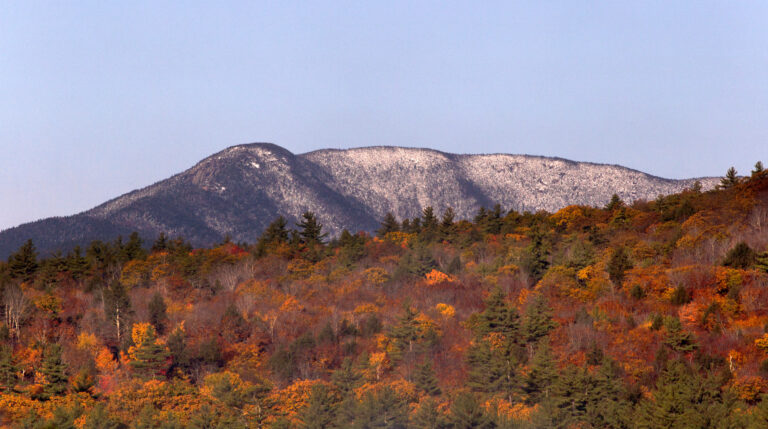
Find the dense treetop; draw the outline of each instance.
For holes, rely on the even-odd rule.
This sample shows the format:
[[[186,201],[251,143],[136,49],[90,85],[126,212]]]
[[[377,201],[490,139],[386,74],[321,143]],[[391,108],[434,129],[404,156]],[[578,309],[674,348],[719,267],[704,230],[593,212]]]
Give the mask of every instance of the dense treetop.
[[[508,211],[499,206],[480,210],[473,220],[458,220],[451,208],[428,208],[414,220],[386,215],[376,236],[345,231],[331,241],[311,211],[292,227],[283,217],[275,220],[254,244],[225,242],[211,248],[195,249],[179,237],[162,236],[147,244],[136,234],[41,258],[30,240],[0,266],[3,320],[0,329],[0,424],[16,427],[212,428],[235,427],[376,427],[459,428],[482,427],[642,428],[671,427],[764,427],[768,421],[768,221],[768,174],[758,164],[748,179],[729,172],[718,190],[703,192],[697,187],[652,201],[626,203],[616,197],[605,207],[570,206],[551,214]]]

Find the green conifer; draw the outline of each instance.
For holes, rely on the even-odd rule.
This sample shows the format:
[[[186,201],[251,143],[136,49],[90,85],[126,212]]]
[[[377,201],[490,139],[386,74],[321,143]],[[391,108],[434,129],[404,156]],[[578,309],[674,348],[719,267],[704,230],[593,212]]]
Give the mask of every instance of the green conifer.
[[[61,358],[61,346],[57,344],[49,344],[46,348],[43,357],[41,372],[44,377],[45,382],[43,386],[43,398],[46,399],[66,393],[68,380],[66,374],[66,367]]]
[[[416,388],[428,395],[435,396],[440,394],[441,392],[435,372],[432,366],[432,362],[427,359],[424,363],[416,367],[416,373],[414,379]]]

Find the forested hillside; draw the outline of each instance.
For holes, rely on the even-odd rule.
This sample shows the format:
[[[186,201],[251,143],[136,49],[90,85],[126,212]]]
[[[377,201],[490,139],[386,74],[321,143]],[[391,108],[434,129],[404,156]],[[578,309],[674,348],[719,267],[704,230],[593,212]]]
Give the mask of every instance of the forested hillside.
[[[606,207],[568,206],[554,213],[505,212],[499,207],[479,210],[473,221],[455,221],[452,208],[428,206],[418,218],[398,219],[388,214],[375,236],[345,232],[330,242],[314,213],[306,212],[298,225],[276,218],[255,243],[224,242],[211,248],[194,248],[181,237],[160,236],[146,247],[137,234],[40,259],[31,240],[0,264],[3,322],[0,326],[0,425],[30,428],[261,428],[639,428],[682,427],[764,428],[768,422],[768,313],[768,174],[758,167],[748,179],[729,174],[719,189],[704,192],[698,186],[670,196],[627,204],[616,196]]]

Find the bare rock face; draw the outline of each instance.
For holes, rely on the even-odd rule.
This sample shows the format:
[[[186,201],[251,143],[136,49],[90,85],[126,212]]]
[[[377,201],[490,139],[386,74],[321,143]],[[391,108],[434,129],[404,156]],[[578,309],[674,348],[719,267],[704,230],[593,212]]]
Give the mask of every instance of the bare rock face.
[[[228,235],[235,241],[253,242],[273,219],[281,215],[294,222],[307,210],[315,212],[327,231],[334,235],[343,229],[373,231],[388,210],[400,219],[418,216],[425,207],[431,206],[439,213],[452,206],[458,218],[471,218],[481,206],[490,207],[499,202],[505,210],[554,211],[571,204],[603,206],[615,192],[626,202],[682,191],[698,180],[706,190],[718,184],[718,178],[668,180],[619,166],[576,162],[555,158],[521,155],[455,155],[432,150],[395,147],[373,147],[344,150],[323,150],[297,155],[271,143],[235,145],[205,159],[193,167],[168,179],[121,196],[92,209],[73,216],[40,220],[0,232],[0,257],[4,258],[30,237],[42,253],[86,244],[95,239],[109,240],[136,230],[148,240],[163,232],[172,237],[182,236],[196,245],[210,245]]]

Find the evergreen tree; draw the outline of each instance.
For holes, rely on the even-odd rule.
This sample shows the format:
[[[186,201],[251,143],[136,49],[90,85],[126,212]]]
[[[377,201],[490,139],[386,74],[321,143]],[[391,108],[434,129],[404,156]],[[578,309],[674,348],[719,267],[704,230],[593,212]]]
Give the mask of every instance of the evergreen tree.
[[[161,232],[156,239],[152,245],[151,250],[153,252],[163,252],[169,250],[169,245],[167,237],[164,232]]]
[[[301,428],[314,429],[324,429],[333,427],[335,419],[335,411],[334,402],[326,386],[322,384],[317,384],[312,386],[311,392],[308,401],[307,405],[299,414],[298,418],[301,423]]]
[[[163,298],[157,291],[151,299],[148,305],[149,317],[149,322],[152,324],[159,335],[163,335],[165,332],[167,320],[167,307]]]
[[[251,335],[251,327],[234,304],[230,304],[223,315],[221,321],[221,331],[225,340],[230,343],[238,343],[246,340]]]
[[[439,229],[440,237],[444,240],[449,241],[453,241],[455,238],[455,226],[454,221],[455,215],[454,210],[449,206],[444,213],[441,220]]]
[[[757,261],[757,254],[743,241],[741,241],[728,252],[723,263],[724,266],[743,269],[747,269],[753,266]]]
[[[171,367],[168,372],[177,369],[183,371],[187,370],[190,366],[191,360],[190,352],[187,348],[185,334],[183,330],[177,327],[168,337],[166,344],[169,350],[169,355],[171,359]]]
[[[680,352],[690,352],[698,348],[695,339],[691,333],[684,330],[680,321],[680,320],[674,317],[669,317],[664,324],[666,330],[666,334],[663,340],[664,344],[671,348],[673,350]]]
[[[4,392],[12,391],[16,385],[18,380],[18,368],[15,364],[12,354],[12,350],[9,346],[2,344],[4,345],[0,345],[0,387]]]
[[[299,233],[302,243],[309,245],[320,245],[324,244],[324,241],[328,234],[326,233],[322,233],[322,225],[318,223],[316,216],[313,212],[308,211],[302,214],[302,220],[296,225],[300,228]]]
[[[126,262],[130,260],[143,259],[146,255],[146,254],[143,248],[143,241],[139,236],[138,232],[132,232],[127,243],[119,247],[119,258],[121,262]]]
[[[82,429],[120,429],[126,427],[113,417],[109,415],[104,404],[98,402],[86,416],[85,423]]]
[[[382,238],[386,236],[386,234],[394,232],[400,231],[400,225],[395,217],[391,212],[387,212],[382,222],[381,221],[381,226],[377,231],[377,235]]]
[[[618,194],[614,193],[611,198],[611,199],[607,205],[606,204],[605,210],[609,211],[613,211],[618,209],[624,207],[624,203],[618,195]]]
[[[615,286],[620,287],[625,277],[625,272],[633,267],[624,247],[622,246],[614,249],[607,265],[607,271],[611,280]]]
[[[422,239],[423,240],[428,243],[434,241],[437,237],[439,230],[439,223],[437,218],[432,207],[430,206],[423,209],[422,220],[421,224],[422,226],[420,234]]]
[[[431,397],[427,397],[421,401],[417,410],[413,415],[411,423],[411,427],[418,429],[448,429],[448,423],[442,413],[438,410],[436,402]]]
[[[280,216],[270,223],[260,237],[257,243],[256,250],[257,256],[264,256],[268,251],[281,244],[288,243],[290,239],[289,233],[286,228],[287,222],[283,216]]]
[[[435,396],[440,394],[441,392],[435,372],[432,366],[432,362],[428,360],[416,367],[415,382],[416,388],[428,395]]]
[[[125,333],[129,327],[129,323],[132,312],[130,300],[123,284],[117,280],[113,280],[108,287],[104,291],[104,306],[105,316],[115,328],[116,336],[118,345],[122,347],[122,341]]]
[[[491,417],[484,411],[475,395],[468,392],[462,392],[457,395],[451,407],[451,411],[449,417],[449,421],[452,429],[492,429],[496,427],[495,423]]]
[[[518,386],[517,372],[519,364],[524,360],[524,352],[518,312],[514,307],[505,302],[505,294],[500,288],[496,288],[485,302],[486,306],[484,311],[471,317],[469,323],[474,333],[475,338],[467,353],[467,361],[469,369],[467,385],[476,391],[491,392],[505,392],[510,400],[513,392]]]
[[[537,227],[535,228],[531,235],[531,243],[526,247],[523,259],[523,265],[526,270],[535,283],[542,278],[549,266],[549,249],[544,236]]]
[[[530,405],[538,403],[549,398],[552,387],[557,377],[557,374],[549,345],[545,341],[536,351],[530,363],[530,368],[524,379],[522,390],[527,396],[526,402]]]
[[[362,429],[375,428],[400,429],[407,427],[408,419],[408,407],[406,402],[399,398],[390,387],[385,386],[376,391],[370,391],[366,392],[356,406],[354,418],[350,425],[342,426]]]
[[[523,325],[523,331],[525,339],[529,343],[536,343],[541,339],[547,336],[556,326],[552,318],[552,312],[542,295],[537,295],[533,301],[526,309]]]
[[[141,379],[151,379],[156,378],[161,374],[167,365],[166,361],[169,356],[169,354],[165,347],[157,342],[157,338],[155,330],[152,325],[148,325],[140,343],[136,345],[133,351],[133,359],[129,363],[134,373]]]
[[[767,252],[763,252],[756,255],[755,260],[755,266],[757,269],[762,271],[768,273],[768,250]]]
[[[721,390],[718,384],[711,379],[705,379],[693,373],[685,363],[678,361],[670,361],[662,372],[656,383],[656,389],[653,394],[653,400],[644,400],[639,404],[636,424],[638,428],[655,428],[694,427],[698,428],[713,427],[733,427],[728,424],[731,409],[735,406],[733,399]]]
[[[61,358],[61,346],[57,344],[50,344],[46,347],[41,368],[41,372],[45,380],[43,387],[42,398],[48,399],[54,396],[60,396],[67,392],[67,377],[65,373],[66,368]]]
[[[38,268],[37,252],[31,239],[25,242],[19,249],[19,250],[11,255],[8,260],[8,267],[12,278],[27,282],[31,280]]]
[[[764,167],[761,161],[757,161],[751,173],[753,177],[754,176],[761,174],[764,170]]]
[[[359,370],[355,366],[351,358],[347,357],[342,363],[339,369],[333,372],[331,379],[333,383],[341,393],[345,396],[361,385],[363,377]]]
[[[722,188],[728,188],[732,187],[737,184],[738,184],[739,180],[736,169],[732,165],[727,171],[725,177],[721,179],[720,186]]]

